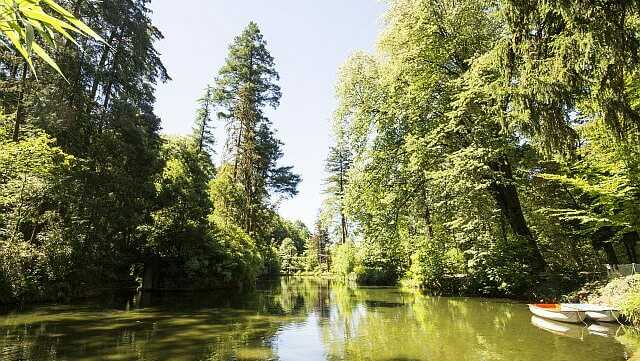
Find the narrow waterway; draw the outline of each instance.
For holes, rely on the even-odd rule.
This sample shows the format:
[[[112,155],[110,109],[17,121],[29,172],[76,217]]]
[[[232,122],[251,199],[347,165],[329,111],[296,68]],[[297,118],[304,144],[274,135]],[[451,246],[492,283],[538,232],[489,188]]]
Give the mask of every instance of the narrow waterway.
[[[429,297],[391,288],[352,288],[330,281],[305,278],[285,278],[260,286],[254,291],[237,294],[225,292],[106,297],[90,303],[60,306],[42,306],[4,313],[0,317],[0,361],[109,360],[281,360],[285,361],[324,360],[537,360],[640,360],[640,338],[635,331],[610,325],[577,325],[549,324],[532,318],[525,305],[506,301],[464,298]]]

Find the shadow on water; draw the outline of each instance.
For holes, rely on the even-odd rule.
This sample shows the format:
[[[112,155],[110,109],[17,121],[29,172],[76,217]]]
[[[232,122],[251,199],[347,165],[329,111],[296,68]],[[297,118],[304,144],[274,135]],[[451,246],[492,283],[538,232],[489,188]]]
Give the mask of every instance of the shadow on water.
[[[374,301],[368,300],[364,302],[367,307],[375,308],[384,307],[388,308],[401,307],[405,305],[404,303],[391,302],[379,301]]]
[[[0,361],[77,360],[362,360],[391,361],[438,360],[626,360],[640,348],[639,337],[603,326],[580,334],[580,338],[570,338],[535,326],[525,305],[478,299],[430,297],[390,288],[351,288],[325,280],[306,278],[284,278],[278,281],[260,285],[256,290],[240,293],[222,291],[211,293],[173,293],[126,296],[120,295],[80,304],[42,306],[11,312],[0,317]]]

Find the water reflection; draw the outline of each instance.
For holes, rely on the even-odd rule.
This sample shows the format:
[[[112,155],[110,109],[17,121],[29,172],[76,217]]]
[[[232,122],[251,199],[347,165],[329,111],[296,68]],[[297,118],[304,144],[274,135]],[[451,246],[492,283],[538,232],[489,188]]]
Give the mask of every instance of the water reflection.
[[[148,294],[132,297],[104,299],[99,304],[39,307],[0,316],[0,361],[72,360],[414,360],[624,360],[633,357],[640,344],[633,332],[625,333],[608,325],[580,329],[580,337],[574,338],[551,332],[532,320],[526,306],[493,300],[430,297],[390,288],[354,288],[324,280],[305,278],[284,278],[276,282],[266,284],[254,291],[242,293]]]
[[[557,335],[575,338],[578,339],[583,340],[584,336],[588,333],[588,331],[585,324],[573,324],[553,321],[553,320],[546,319],[536,316],[531,316],[531,324],[541,329],[548,331]]]

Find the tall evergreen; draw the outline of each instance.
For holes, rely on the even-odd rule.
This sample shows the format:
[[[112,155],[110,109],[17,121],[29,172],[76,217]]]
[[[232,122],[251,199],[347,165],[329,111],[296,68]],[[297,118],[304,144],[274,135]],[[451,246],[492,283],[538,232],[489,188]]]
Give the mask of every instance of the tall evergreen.
[[[325,165],[325,169],[329,175],[326,181],[326,187],[325,191],[329,196],[329,206],[337,217],[339,225],[340,243],[344,244],[349,236],[348,223],[345,213],[344,206],[344,200],[348,177],[348,172],[351,166],[352,160],[352,153],[342,141],[340,144],[331,147]]]
[[[296,195],[300,177],[292,173],[292,167],[278,167],[278,160],[282,157],[281,142],[277,140],[272,129],[272,122],[263,114],[267,106],[277,108],[282,94],[277,83],[279,76],[275,68],[274,60],[266,48],[266,43],[257,25],[252,21],[243,32],[234,41],[229,49],[229,54],[225,64],[220,70],[216,79],[213,96],[215,103],[220,109],[218,116],[226,122],[227,132],[226,148],[233,168],[233,179],[242,185],[245,196],[241,224],[246,231],[253,232],[256,228],[260,211],[267,205],[271,191],[287,196]]]
[[[214,147],[215,145],[215,137],[213,131],[213,121],[212,117],[213,113],[212,100],[212,89],[208,85],[202,97],[198,99],[199,107],[196,114],[196,118],[193,131],[197,147],[199,153],[205,153],[211,156],[215,151]]]

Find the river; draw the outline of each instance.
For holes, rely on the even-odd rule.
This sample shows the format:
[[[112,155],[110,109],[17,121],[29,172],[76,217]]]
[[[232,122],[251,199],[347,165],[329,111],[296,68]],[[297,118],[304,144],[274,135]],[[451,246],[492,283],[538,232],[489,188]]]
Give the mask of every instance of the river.
[[[640,338],[635,330],[610,326],[548,324],[532,318],[525,305],[508,301],[468,298],[431,297],[393,288],[348,287],[332,281],[307,278],[283,278],[259,286],[255,291],[237,292],[150,294],[130,296],[116,295],[69,305],[35,306],[0,314],[0,361],[149,360],[280,360],[284,361],[347,360],[398,361],[421,360],[548,360],[640,360]]]

